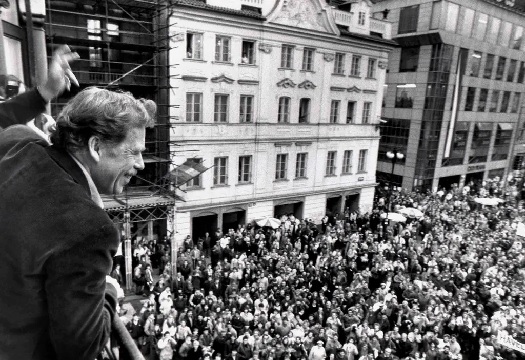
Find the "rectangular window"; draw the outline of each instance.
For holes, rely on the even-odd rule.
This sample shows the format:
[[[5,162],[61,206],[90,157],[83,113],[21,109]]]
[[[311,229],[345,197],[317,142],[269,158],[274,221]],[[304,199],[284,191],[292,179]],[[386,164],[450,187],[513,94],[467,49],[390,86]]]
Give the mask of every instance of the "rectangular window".
[[[215,94],[214,115],[214,121],[217,122],[228,122],[229,104],[229,95],[225,94]]]
[[[281,68],[287,68],[289,69],[293,68],[293,57],[294,47],[290,45],[282,45],[281,50]]]
[[[496,112],[498,104],[500,91],[498,90],[493,90],[492,93],[490,105],[489,110],[489,112]]]
[[[359,12],[358,17],[358,25],[363,26],[366,24],[366,13],[364,12]]]
[[[470,37],[472,31],[473,23],[475,12],[473,9],[462,7],[461,10],[460,17],[458,23],[458,32],[462,35],[466,37]]]
[[[442,7],[443,2],[441,1],[433,1],[432,6],[432,11],[431,18],[430,29],[438,29],[440,26],[441,19]]]
[[[401,84],[396,86],[396,91],[395,108],[413,108],[413,100],[415,96],[416,92],[416,84]]]
[[[367,76],[369,78],[375,78],[376,74],[376,59],[372,58],[370,58],[368,59]]]
[[[215,158],[214,159],[214,175],[213,184],[216,185],[227,185],[228,183],[228,158],[226,157],[217,157]]]
[[[340,100],[333,100],[331,101],[330,118],[330,123],[338,123],[340,106]]]
[[[193,178],[186,183],[186,186],[189,187],[201,187],[202,185],[202,174],[201,174],[196,177]],[[197,164],[201,163],[202,162],[202,158],[192,158],[186,160],[191,161]]]
[[[344,74],[345,64],[345,54],[343,53],[336,53],[335,56],[334,69],[334,73],[337,74]]]
[[[347,118],[346,122],[347,124],[354,123],[355,113],[355,107],[356,102],[354,101],[349,101],[347,107]]]
[[[493,76],[492,75],[494,64],[494,55],[490,54],[487,54],[487,56],[484,70],[483,75],[484,78],[489,79]]]
[[[417,31],[418,20],[419,10],[419,5],[404,7],[400,9],[400,14],[398,30],[398,34],[402,34],[406,33],[415,32]]]
[[[370,122],[371,117],[372,103],[370,102],[364,102],[363,106],[362,117],[362,124],[369,124]]]
[[[188,32],[186,38],[187,42],[186,46],[187,52],[186,56],[187,58],[196,59],[202,59],[202,34],[198,33],[194,33]]]
[[[87,31],[89,40],[98,41],[102,41],[102,36],[101,25],[100,20],[87,19]],[[99,46],[90,46],[89,51],[90,67],[100,68],[103,67],[102,56],[102,48]]]
[[[498,64],[497,64],[495,80],[501,80],[503,79],[503,75],[505,68],[507,58],[500,56],[498,60]]]
[[[500,29],[501,23],[501,19],[494,17],[492,17],[491,22],[491,24],[488,32],[486,41],[494,44],[498,42],[499,31]]]
[[[255,64],[255,42],[253,41],[247,40],[243,40],[242,43],[241,64]]]
[[[361,56],[355,55],[352,56],[352,61],[350,75],[353,76],[360,76],[360,72]]]
[[[302,70],[309,71],[313,71],[313,64],[315,49],[308,48],[304,48],[303,53]]]
[[[253,101],[254,97],[251,95],[241,95],[240,98],[240,110],[239,115],[240,121],[241,123],[246,122],[252,122],[253,120]]]
[[[459,12],[459,5],[450,2],[448,3],[447,16],[445,22],[445,30],[448,31],[452,32],[456,32],[457,23]]]
[[[296,159],[296,166],[295,177],[298,178],[306,178],[307,176],[307,153],[298,153]]]
[[[345,150],[343,159],[342,174],[351,174],[352,170],[352,161],[353,151],[351,150]]]
[[[367,170],[367,158],[368,150],[364,149],[361,149],[359,152],[358,167],[358,172],[361,173],[366,172]]]
[[[523,37],[523,27],[521,26],[515,25],[513,35],[511,39],[510,47],[517,50],[521,49]]]
[[[509,82],[513,82],[514,80],[515,75],[517,66],[517,60],[515,60],[511,59],[510,61],[506,80]]]
[[[278,120],[279,123],[287,123],[289,122],[290,114],[290,105],[291,99],[288,97],[280,97],[279,99]]]
[[[479,40],[484,40],[488,25],[488,15],[483,13],[477,13],[477,18],[474,25],[473,37]]]
[[[230,62],[230,50],[231,38],[229,37],[221,36],[217,35],[216,38],[215,56],[215,60],[221,62]]]
[[[467,111],[472,111],[473,109],[474,101],[476,92],[476,88],[472,87],[468,87],[466,97],[465,105],[464,110]]]
[[[108,22],[106,26],[107,31],[107,35],[111,37],[117,37],[121,34],[120,33],[119,25],[115,23],[110,23]]]
[[[300,100],[299,113],[299,117],[298,122],[301,123],[307,123],[309,122],[310,104],[310,99],[308,98],[303,98],[301,99]]]
[[[277,154],[276,163],[276,172],[275,179],[278,180],[287,179],[287,170],[288,154]]]
[[[328,151],[327,156],[326,170],[325,175],[328,176],[335,175],[336,167],[335,168],[336,158],[336,151]]]
[[[252,178],[252,157],[253,156],[250,155],[246,156],[241,156],[239,157],[238,170],[238,182],[241,183],[250,183]]]
[[[513,24],[506,21],[502,23],[501,30],[499,34],[499,38],[497,42],[498,45],[501,46],[508,47],[511,36]]]
[[[402,48],[401,51],[400,63],[399,72],[416,72],[418,67],[419,53],[420,47],[408,47],[406,48]]]
[[[504,91],[503,94],[501,103],[500,108],[500,112],[505,113],[509,110],[508,109],[510,101],[511,92],[509,91]]]
[[[186,122],[202,122],[202,93],[187,93],[186,98]]]
[[[478,51],[474,51],[470,58],[470,70],[469,75],[473,77],[478,77],[479,75],[480,67],[481,63],[482,53]]]
[[[519,63],[521,64],[520,65],[518,74],[517,83],[523,83],[525,76],[525,62],[523,61]]]
[[[478,106],[477,111],[479,112],[483,112],[485,111],[488,97],[488,89],[480,89],[480,92]]]
[[[511,109],[511,113],[517,113],[519,109],[519,108],[521,93],[517,92],[515,92],[513,97]]]

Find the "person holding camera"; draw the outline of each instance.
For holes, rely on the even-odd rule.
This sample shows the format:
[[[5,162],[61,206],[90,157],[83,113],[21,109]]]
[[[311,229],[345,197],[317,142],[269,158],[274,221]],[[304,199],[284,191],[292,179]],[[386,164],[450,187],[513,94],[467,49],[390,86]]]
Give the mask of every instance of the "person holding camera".
[[[160,360],[171,360],[173,356],[173,351],[176,345],[177,344],[175,340],[171,337],[170,332],[166,331],[161,339],[158,340],[157,346],[160,352],[159,351],[159,356]]]

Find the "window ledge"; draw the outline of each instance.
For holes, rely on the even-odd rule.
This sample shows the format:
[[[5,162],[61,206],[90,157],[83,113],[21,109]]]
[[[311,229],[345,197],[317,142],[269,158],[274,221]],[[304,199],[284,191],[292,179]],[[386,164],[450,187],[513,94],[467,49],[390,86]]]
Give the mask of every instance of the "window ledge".
[[[273,181],[274,183],[283,182],[287,182],[290,180],[286,178],[287,179],[276,179]]]
[[[253,182],[249,181],[250,182],[239,182],[235,185],[238,186],[249,185],[253,185]]]
[[[308,180],[308,177],[295,177],[294,180]]]
[[[332,76],[345,77],[346,75],[345,76],[344,72],[342,73],[332,73]]]
[[[237,65],[245,67],[251,67],[255,68],[259,66],[258,65],[254,63],[255,64],[245,63],[240,63]]]
[[[225,65],[232,66],[235,64],[231,62],[221,61],[212,61],[212,64],[220,64]]]
[[[230,185],[226,184],[215,184],[217,185],[213,185],[211,188],[211,189],[216,188],[223,188],[230,187]]]
[[[329,177],[327,178],[336,177],[338,176],[335,174],[327,174],[323,177]]]
[[[293,68],[279,67],[278,70],[284,70],[282,71],[286,70],[291,71],[295,71],[295,69]]]
[[[354,175],[350,172],[346,173],[342,173],[339,175],[343,176],[347,176]]]
[[[183,61],[198,62],[205,63],[209,62],[207,61],[202,59],[188,58],[183,58]]]
[[[357,174],[367,174],[367,171],[359,171],[357,172],[355,173]]]
[[[351,78],[361,79],[361,76],[359,75],[354,75],[351,74],[347,76]]]
[[[373,77],[367,77],[364,79],[371,80],[377,80],[377,78]]]
[[[303,73],[315,73],[315,71],[311,70],[307,70],[301,69],[300,72]]]
[[[204,190],[205,188],[201,186],[192,186],[190,187],[186,187],[185,191],[195,191]]]

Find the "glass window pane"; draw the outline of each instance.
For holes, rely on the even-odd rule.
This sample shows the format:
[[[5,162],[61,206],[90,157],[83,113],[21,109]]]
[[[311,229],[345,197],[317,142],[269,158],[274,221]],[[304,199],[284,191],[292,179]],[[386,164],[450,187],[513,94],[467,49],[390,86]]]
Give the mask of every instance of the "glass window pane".
[[[494,55],[488,53],[485,65],[485,67],[483,75],[484,78],[490,79],[492,75],[492,71],[494,66]]]
[[[511,43],[511,48],[519,50],[521,48],[522,44],[523,31],[523,27],[521,26],[515,26],[514,29],[514,31]]]
[[[442,7],[443,2],[441,1],[434,1],[432,4],[432,16],[431,20],[430,29],[438,29],[440,26]]]
[[[493,17],[492,17],[489,31],[487,35],[487,42],[493,43],[497,43],[501,24],[501,19]]]
[[[474,34],[474,38],[481,40],[483,40],[484,39],[488,24],[488,15],[483,13],[478,13],[477,19],[475,25]]]
[[[445,25],[445,30],[452,32],[455,32],[459,13],[459,5],[452,3],[448,3],[448,7],[446,20]]]
[[[459,24],[458,32],[462,35],[467,36],[465,37],[470,37],[472,29],[475,12],[473,9],[462,7],[461,10],[461,15],[459,19],[458,26]]]
[[[512,30],[512,23],[507,22],[503,22],[503,24],[501,28],[499,36],[499,40],[497,41],[498,45],[505,46],[506,48],[509,44],[509,42]]]
[[[470,58],[471,65],[469,75],[475,77],[479,76],[479,72],[481,63],[482,53],[478,51],[474,51]]]

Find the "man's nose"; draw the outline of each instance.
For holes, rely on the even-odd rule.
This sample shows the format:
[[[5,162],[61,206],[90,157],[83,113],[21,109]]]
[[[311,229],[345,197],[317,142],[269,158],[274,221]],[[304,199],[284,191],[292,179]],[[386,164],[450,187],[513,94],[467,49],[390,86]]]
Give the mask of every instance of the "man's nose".
[[[143,170],[145,167],[145,166],[142,154],[140,153],[137,158],[137,160],[134,167],[139,170]]]

